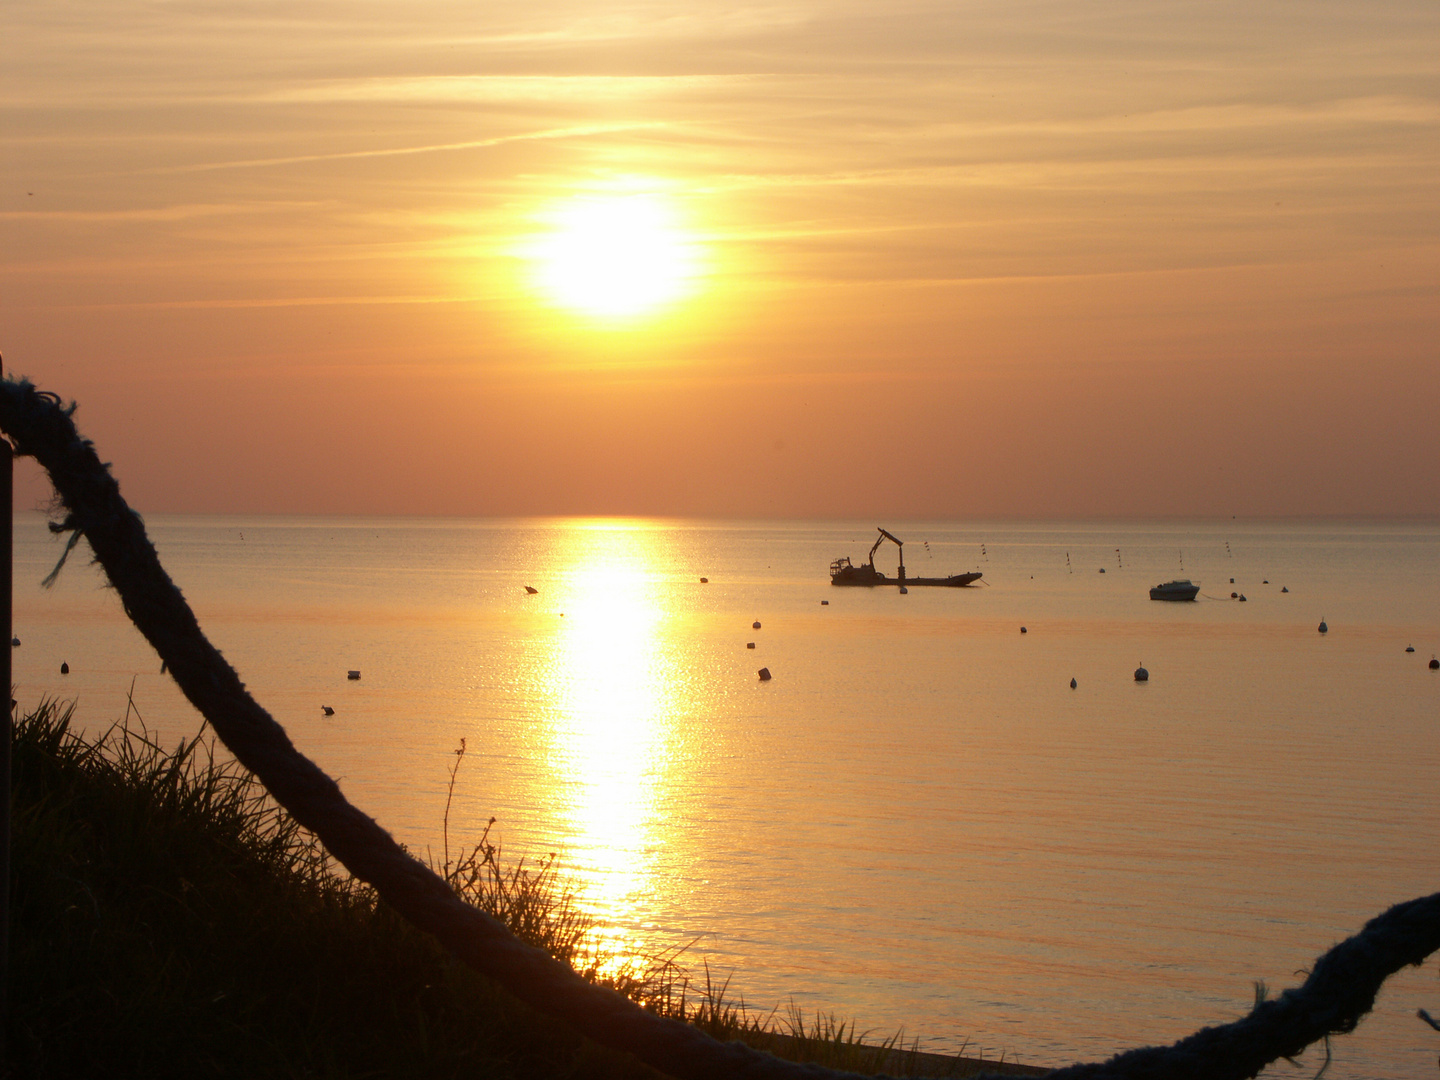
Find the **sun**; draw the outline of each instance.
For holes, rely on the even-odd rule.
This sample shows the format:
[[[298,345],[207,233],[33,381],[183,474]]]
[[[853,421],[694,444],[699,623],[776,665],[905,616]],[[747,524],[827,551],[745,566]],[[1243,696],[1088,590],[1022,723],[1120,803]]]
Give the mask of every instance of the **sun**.
[[[531,245],[528,255],[534,267],[534,284],[551,303],[578,314],[609,320],[622,320],[652,314],[672,305],[693,292],[698,274],[699,246],[683,227],[668,198],[647,192],[577,197],[553,205],[543,216],[548,230]]]

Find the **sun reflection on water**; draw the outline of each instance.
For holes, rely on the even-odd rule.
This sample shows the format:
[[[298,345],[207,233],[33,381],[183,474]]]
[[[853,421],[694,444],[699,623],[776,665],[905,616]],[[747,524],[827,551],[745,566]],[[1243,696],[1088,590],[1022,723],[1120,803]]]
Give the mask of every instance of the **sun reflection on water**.
[[[544,690],[550,700],[553,800],[569,827],[568,860],[580,878],[582,904],[603,921],[599,943],[619,961],[635,949],[622,927],[652,886],[652,867],[657,844],[657,791],[668,761],[670,658],[660,634],[667,615],[656,599],[652,531],[609,523],[576,523],[564,546],[571,559],[557,583],[559,623]]]

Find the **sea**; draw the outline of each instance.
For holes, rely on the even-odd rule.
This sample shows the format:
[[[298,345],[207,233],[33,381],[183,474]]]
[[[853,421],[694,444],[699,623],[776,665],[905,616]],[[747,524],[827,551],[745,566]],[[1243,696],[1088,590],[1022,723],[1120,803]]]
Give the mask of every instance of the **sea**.
[[[1300,982],[1316,957],[1396,902],[1440,891],[1440,523],[1228,522],[880,522],[903,543],[910,576],[981,571],[971,588],[833,588],[828,569],[841,556],[861,562],[878,536],[876,521],[521,520],[151,516],[146,520],[167,569],[224,655],[302,751],[338,779],[344,793],[420,856],[439,863],[478,838],[492,817],[506,860],[538,861],[552,854],[611,949],[629,957],[680,951],[754,1012],[826,1016],[924,1049],[1055,1067],[1157,1044],[1245,1015],[1261,985],[1272,995]],[[21,514],[15,528],[14,694],[24,709],[47,697],[75,700],[79,724],[95,732],[130,715],[164,742],[192,736],[200,726],[81,544],[52,589],[40,585],[61,551],[40,514]],[[1328,1076],[1372,1078],[1432,1075],[1440,1036],[1416,1018],[1420,1008],[1440,1013],[1434,960],[1393,977],[1356,1033],[1331,1040]],[[1188,577],[1201,587],[1194,602],[1152,602],[1154,584]],[[902,549],[886,539],[873,555],[892,577]],[[1313,1076],[1325,1059],[1319,1048],[1299,1060]]]

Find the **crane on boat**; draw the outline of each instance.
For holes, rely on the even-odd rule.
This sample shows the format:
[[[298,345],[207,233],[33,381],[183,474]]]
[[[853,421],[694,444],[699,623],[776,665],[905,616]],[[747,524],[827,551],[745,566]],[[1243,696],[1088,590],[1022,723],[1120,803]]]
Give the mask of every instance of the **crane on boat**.
[[[903,558],[903,541],[882,527],[877,527],[879,535],[870,550],[866,562],[856,567],[847,555],[833,561],[830,568],[832,584],[854,586],[899,585],[903,590],[908,585],[939,586],[957,587],[971,584],[982,576],[979,572],[964,573],[942,578],[923,578],[907,579]],[[875,568],[874,561],[876,552],[887,539],[895,544],[899,551],[899,563],[897,577],[891,580]]]
[[[868,560],[870,568],[874,570],[874,555],[883,542],[888,539],[896,544],[899,552],[898,580],[902,585],[905,581],[906,575],[903,559],[903,542],[882,527],[877,527],[880,534],[870,550]]]

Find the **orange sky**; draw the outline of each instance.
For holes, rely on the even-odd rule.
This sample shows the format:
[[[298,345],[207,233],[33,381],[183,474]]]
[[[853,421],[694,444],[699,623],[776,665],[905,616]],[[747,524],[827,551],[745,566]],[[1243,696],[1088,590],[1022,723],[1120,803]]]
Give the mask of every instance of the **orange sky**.
[[[78,418],[141,511],[913,517],[1437,514],[1440,498],[1440,9],[1432,0],[1209,3],[1012,1],[689,3],[79,3],[6,5],[0,162],[0,349],[10,370],[81,403]],[[539,249],[564,234],[572,210],[622,196],[665,213],[665,237],[689,253],[679,295],[640,315],[598,317],[550,291]],[[604,284],[623,293],[645,268],[639,227],[602,245]],[[33,506],[42,485],[25,473],[19,501]]]

